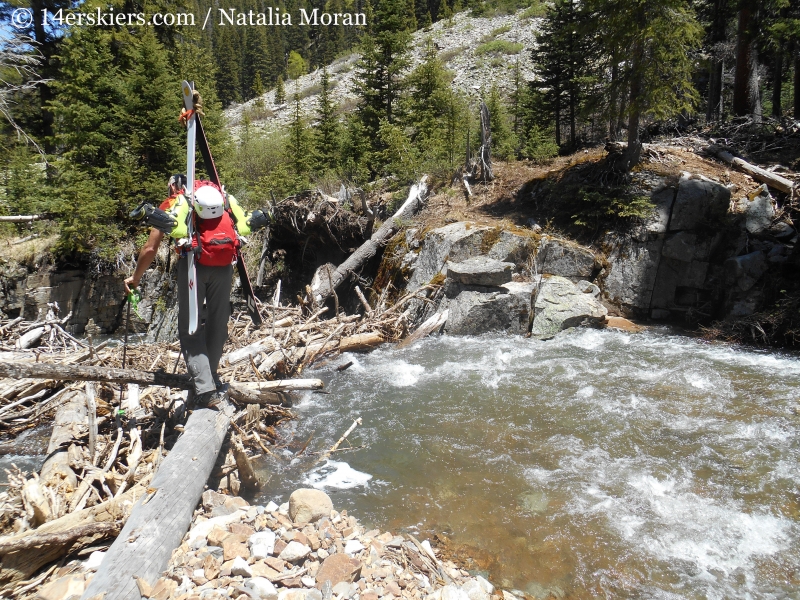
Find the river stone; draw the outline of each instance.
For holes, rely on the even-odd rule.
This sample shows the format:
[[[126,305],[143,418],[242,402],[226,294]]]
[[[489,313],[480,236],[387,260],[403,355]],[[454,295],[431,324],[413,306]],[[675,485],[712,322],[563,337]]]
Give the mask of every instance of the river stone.
[[[471,290],[463,291],[447,303],[448,319],[445,325],[445,331],[450,334],[475,335],[492,331],[504,331],[517,334],[527,334],[531,317],[531,299],[536,283],[509,282],[501,286],[498,292],[486,292]]]
[[[271,557],[274,551],[276,536],[274,532],[270,530],[266,530],[254,534],[249,537],[247,542],[252,556],[257,559],[261,559]]]
[[[461,586],[462,591],[466,594],[469,600],[490,600],[491,596],[476,579],[470,579]]]
[[[320,490],[309,488],[301,488],[293,492],[289,499],[288,513],[290,518],[297,524],[303,524],[311,522],[315,522],[321,518],[329,516],[333,508],[332,502],[329,496]]]
[[[291,541],[281,552],[278,557],[280,559],[289,562],[295,562],[306,558],[311,552],[311,548],[297,541]]]
[[[753,235],[758,235],[762,234],[769,229],[775,216],[775,210],[773,204],[773,200],[769,193],[766,185],[763,185],[759,194],[749,201],[745,198],[745,227],[748,232]]]
[[[274,585],[268,579],[261,577],[252,577],[245,582],[244,586],[251,594],[251,595],[260,600],[277,600],[278,596],[278,592]]]
[[[407,286],[408,290],[414,290],[430,282],[432,278],[443,270],[447,261],[460,262],[472,257],[483,254],[483,238],[490,228],[467,222],[458,222],[428,232],[424,239],[416,264],[416,268]]]
[[[245,516],[246,512],[242,509],[230,514],[218,517],[211,518],[205,521],[195,524],[189,532],[188,537],[190,542],[198,537],[207,538],[212,529],[216,527],[227,529],[228,524],[239,521]]]
[[[364,545],[359,541],[355,539],[351,539],[353,540],[348,540],[344,548],[345,553],[352,556],[359,553],[365,549]]]
[[[578,326],[587,322],[597,324],[604,322],[607,310],[601,303],[588,294],[584,294],[571,282],[566,278],[554,276],[544,279],[536,297],[534,305],[534,316],[531,333],[532,337],[546,339],[555,336],[558,332],[568,328]]]
[[[455,585],[450,584],[445,586],[441,588],[441,600],[469,600],[469,597],[465,591]]]
[[[745,292],[751,289],[765,272],[769,269],[767,258],[762,251],[757,251],[744,255],[729,259],[723,264],[726,282],[732,285],[736,285],[739,290]]]
[[[576,281],[590,277],[595,269],[596,258],[593,252],[587,248],[579,246],[575,243],[556,239],[544,239],[536,255],[536,263],[537,273],[561,276]]]
[[[244,558],[236,556],[238,557],[234,558],[231,567],[231,575],[233,576],[252,577],[253,574],[250,566]]]
[[[688,230],[695,229],[705,222],[716,221],[725,215],[729,207],[731,194],[729,189],[715,182],[695,176],[684,176],[680,179],[669,225],[669,231]]]
[[[447,262],[447,276],[454,281],[466,285],[495,287],[511,281],[514,263],[503,262],[483,256],[477,256],[458,263],[450,261]]]
[[[330,581],[332,586],[342,582],[350,583],[356,580],[360,575],[362,565],[360,561],[343,554],[336,553],[327,557],[322,564],[317,572],[315,579],[317,583],[316,588],[320,590],[326,581]]]
[[[475,579],[479,584],[484,591],[488,594],[494,594],[495,588],[490,582],[480,575],[476,575]]]

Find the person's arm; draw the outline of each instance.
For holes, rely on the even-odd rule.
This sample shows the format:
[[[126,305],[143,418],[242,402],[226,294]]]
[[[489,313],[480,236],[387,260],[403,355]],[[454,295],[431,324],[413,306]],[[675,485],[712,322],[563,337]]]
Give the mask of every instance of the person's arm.
[[[157,253],[164,236],[163,232],[153,228],[147,241],[140,252],[133,275],[124,280],[126,294],[130,293],[132,288],[138,287],[141,279],[144,274],[150,266]]]

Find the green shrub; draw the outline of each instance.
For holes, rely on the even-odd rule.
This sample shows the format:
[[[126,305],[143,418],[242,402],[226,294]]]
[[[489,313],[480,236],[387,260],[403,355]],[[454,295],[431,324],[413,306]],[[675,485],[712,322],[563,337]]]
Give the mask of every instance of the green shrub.
[[[511,55],[518,54],[523,48],[523,44],[515,42],[511,42],[506,40],[495,40],[482,44],[477,47],[475,52],[477,55],[488,54],[502,54]]]
[[[589,227],[596,227],[600,221],[620,219],[646,218],[653,212],[654,206],[649,196],[632,196],[616,189],[598,191],[594,190],[583,189],[578,192],[578,205],[580,212],[572,216],[573,223],[578,226]]]

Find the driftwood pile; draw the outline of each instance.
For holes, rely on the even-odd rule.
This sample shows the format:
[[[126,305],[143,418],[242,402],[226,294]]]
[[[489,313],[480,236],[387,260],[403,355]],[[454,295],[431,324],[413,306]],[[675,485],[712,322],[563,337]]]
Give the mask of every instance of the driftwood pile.
[[[5,322],[0,327],[0,350],[6,351],[23,350],[36,347],[41,351],[49,352],[64,351],[75,351],[79,349],[89,347],[86,343],[77,339],[64,330],[64,325],[73,317],[71,312],[63,317],[58,317],[59,307],[57,302],[48,303],[48,309],[45,316],[40,315],[35,321],[29,321],[21,317]]]

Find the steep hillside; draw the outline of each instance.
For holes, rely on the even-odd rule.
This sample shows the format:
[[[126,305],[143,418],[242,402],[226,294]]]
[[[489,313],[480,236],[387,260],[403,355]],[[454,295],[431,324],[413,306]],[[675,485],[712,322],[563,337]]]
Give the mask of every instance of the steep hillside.
[[[519,66],[521,81],[533,79],[534,73],[530,50],[533,46],[539,19],[532,15],[529,8],[513,14],[485,18],[473,17],[467,12],[456,14],[451,21],[443,20],[426,29],[415,32],[411,56],[411,69],[420,64],[428,40],[434,44],[447,68],[454,73],[453,86],[472,100],[478,100],[482,90],[488,90],[494,83],[504,96],[513,90],[515,69]],[[322,69],[286,83],[286,102],[276,106],[274,90],[248,102],[234,105],[224,112],[234,136],[238,137],[244,114],[255,128],[272,130],[286,125],[291,120],[293,94],[300,93],[302,110],[309,117],[313,117],[320,88]],[[329,67],[333,98],[343,112],[348,111],[355,103],[353,84],[356,63],[360,55],[354,53],[336,60]],[[485,44],[496,40],[508,42],[499,50]]]

